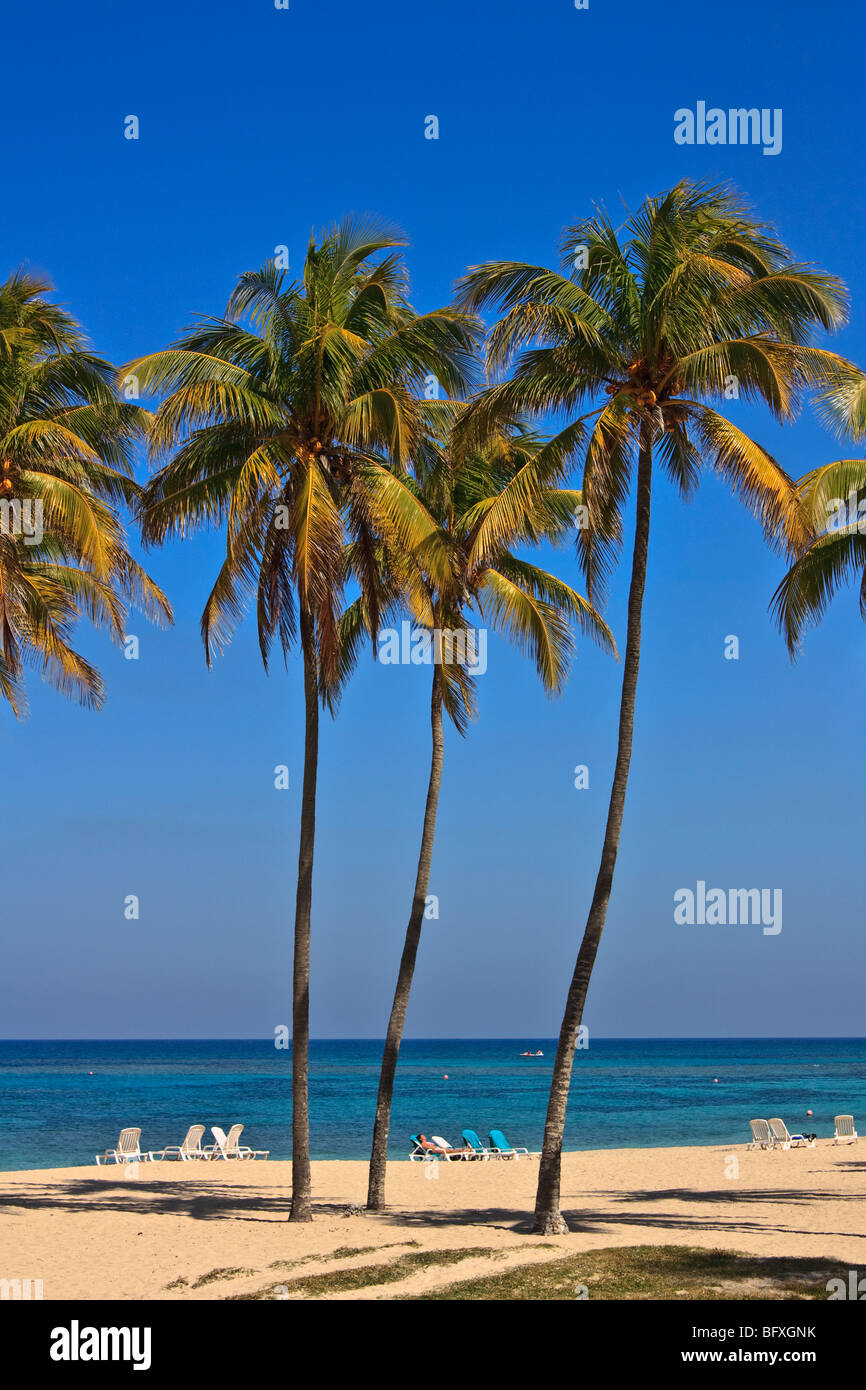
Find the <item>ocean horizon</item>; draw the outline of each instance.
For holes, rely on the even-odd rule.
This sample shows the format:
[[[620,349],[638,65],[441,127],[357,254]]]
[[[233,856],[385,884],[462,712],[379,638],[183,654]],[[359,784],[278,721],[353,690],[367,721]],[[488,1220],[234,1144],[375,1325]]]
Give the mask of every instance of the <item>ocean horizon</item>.
[[[122,1126],[139,1125],[146,1150],[180,1142],[190,1124],[245,1125],[243,1140],[281,1160],[290,1157],[290,1052],[264,1039],[0,1040],[0,1171],[93,1164],[96,1153],[114,1144]],[[789,1127],[832,1137],[834,1115],[866,1111],[866,1038],[593,1039],[576,1056],[564,1146],[566,1150],[746,1143],[750,1118],[782,1115]],[[473,1127],[484,1138],[492,1126],[502,1128],[512,1143],[540,1148],[556,1038],[406,1039],[403,1044],[395,1089],[389,1157],[407,1157],[410,1133],[421,1130],[458,1142],[463,1127]],[[382,1041],[373,1039],[314,1039],[310,1046],[311,1147],[313,1159],[366,1159],[369,1154]],[[520,1058],[519,1052],[539,1049],[544,1057]]]

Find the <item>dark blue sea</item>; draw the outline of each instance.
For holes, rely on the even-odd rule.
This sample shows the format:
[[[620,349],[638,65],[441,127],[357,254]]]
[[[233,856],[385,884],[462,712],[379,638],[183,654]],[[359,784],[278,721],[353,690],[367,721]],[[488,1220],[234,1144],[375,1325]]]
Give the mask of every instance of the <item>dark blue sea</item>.
[[[114,1143],[122,1126],[139,1125],[146,1149],[180,1142],[190,1124],[245,1125],[244,1141],[279,1158],[290,1157],[290,1054],[265,1041],[0,1041],[0,1170],[92,1164],[95,1153]],[[791,1129],[805,1127],[829,1137],[835,1113],[853,1112],[866,1128],[866,1039],[751,1040],[592,1040],[590,1048],[577,1052],[565,1146],[569,1149],[746,1142],[749,1118],[781,1115]],[[410,1040],[403,1044],[393,1111],[391,1156],[407,1155],[409,1133],[420,1130],[456,1141],[463,1126],[473,1126],[485,1139],[491,1125],[502,1128],[512,1143],[540,1148],[555,1041],[548,1039]],[[369,1150],[381,1045],[372,1041],[316,1041],[311,1044],[311,1121],[313,1157],[364,1159]],[[544,1058],[522,1059],[517,1054],[528,1048],[544,1050]]]

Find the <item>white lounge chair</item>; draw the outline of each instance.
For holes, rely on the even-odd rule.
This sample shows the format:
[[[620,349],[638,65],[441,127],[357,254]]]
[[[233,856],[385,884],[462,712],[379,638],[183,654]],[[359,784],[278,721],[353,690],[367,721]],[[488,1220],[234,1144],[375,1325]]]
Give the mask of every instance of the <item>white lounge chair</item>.
[[[189,1161],[195,1159],[203,1159],[207,1157],[201,1146],[201,1139],[205,1130],[205,1125],[191,1125],[181,1145],[168,1145],[161,1150],[148,1152],[150,1160],[171,1158],[183,1161]]]
[[[141,1128],[127,1128],[122,1130],[116,1148],[107,1149],[102,1155],[96,1155],[96,1165],[105,1164],[111,1162],[122,1164],[149,1160],[150,1154],[141,1152],[140,1145]]]
[[[767,1121],[762,1119],[754,1119],[749,1122],[752,1135],[752,1141],[749,1147],[755,1149],[774,1149],[774,1138]]]
[[[834,1120],[834,1144],[842,1142],[856,1142],[858,1139],[858,1134],[854,1126],[854,1119],[853,1115],[837,1115]]]
[[[243,1124],[236,1124],[231,1127],[228,1137],[219,1126],[211,1126],[211,1132],[214,1137],[215,1143],[205,1148],[202,1152],[209,1158],[237,1159],[260,1158],[267,1159],[270,1151],[257,1151],[239,1144],[239,1138],[244,1128]]]
[[[776,1145],[786,1150],[792,1147],[814,1147],[814,1140],[810,1140],[803,1133],[790,1134],[783,1120],[770,1117],[769,1124]]]

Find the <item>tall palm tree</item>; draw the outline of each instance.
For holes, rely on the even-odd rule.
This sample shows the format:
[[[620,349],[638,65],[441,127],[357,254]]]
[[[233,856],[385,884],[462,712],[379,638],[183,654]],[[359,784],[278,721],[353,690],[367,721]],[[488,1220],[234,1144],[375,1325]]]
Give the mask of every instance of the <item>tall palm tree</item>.
[[[272,264],[241,276],[223,319],[206,319],[173,346],[129,365],[147,390],[168,391],[155,416],[150,445],[156,459],[172,454],[148,486],[143,515],[144,536],[153,543],[203,525],[226,524],[226,557],[203,611],[202,630],[207,661],[229,641],[249,602],[255,602],[260,648],[265,667],[275,637],[285,657],[297,640],[302,656],[305,718],[304,765],[294,931],[292,1022],[292,1221],[311,1220],[308,1090],[310,941],[320,698],[338,682],[340,665],[339,616],[348,579],[361,586],[375,632],[379,607],[378,545],[382,540],[411,551],[431,528],[401,474],[417,434],[422,384],[432,372],[450,393],[466,390],[480,328],[474,317],[447,309],[416,316],[408,302],[401,235],[379,224],[346,220],[309,244],[301,279],[292,283]]]
[[[547,693],[559,693],[566,679],[573,651],[572,622],[612,651],[615,644],[605,624],[585,599],[557,577],[513,554],[513,547],[570,529],[581,495],[552,484],[564,472],[562,455],[518,428],[501,431],[482,448],[456,449],[448,424],[449,402],[431,409],[441,415],[439,440],[431,436],[428,448],[420,450],[417,479],[422,500],[438,533],[427,541],[402,569],[402,587],[417,628],[427,634],[432,667],[431,720],[431,760],[413,897],[383,1051],[368,1181],[367,1209],[384,1211],[387,1153],[393,1088],[420,940],[429,885],[444,754],[443,714],[447,714],[462,735],[475,711],[475,666],[479,650],[470,619],[473,613],[531,656]],[[351,628],[346,653],[355,651],[363,631],[363,599],[345,615]],[[427,564],[435,540],[436,566],[432,573]]]
[[[806,628],[818,623],[837,590],[851,578],[860,577],[860,613],[866,620],[866,459],[845,457],[805,474],[798,484],[798,494],[813,523],[814,537],[804,552],[796,560],[774,594],[772,606],[792,657],[798,653]],[[828,421],[857,440],[866,434],[866,377],[859,373],[826,394],[823,403]]]
[[[73,317],[46,297],[53,289],[48,281],[18,269],[0,287],[0,695],[19,717],[26,712],[25,667],[35,667],[51,685],[87,706],[99,707],[105,698],[100,672],[70,645],[74,627],[82,615],[122,642],[128,604],[134,604],[155,620],[172,618],[168,601],[128,552],[117,505],[134,503],[139,491],[132,475],[133,447],[148,419],[138,406],[119,401],[113,385],[114,368],[90,352],[83,330]]]
[[[806,389],[838,385],[851,364],[810,344],[815,329],[834,329],[843,321],[846,297],[840,280],[795,262],[772,229],[757,222],[733,190],[684,181],[662,197],[647,200],[627,222],[625,240],[601,212],[564,233],[562,273],[527,264],[495,263],[469,270],[460,286],[465,308],[495,302],[506,313],[491,333],[489,359],[495,369],[518,355],[512,378],[490,388],[477,403],[476,422],[491,422],[504,412],[567,412],[587,406],[560,434],[583,459],[583,524],[578,533],[578,552],[591,602],[599,601],[622,532],[622,512],[635,476],[635,526],[616,760],[599,870],[567,998],[553,1071],[536,1200],[535,1231],[553,1234],[567,1229],[560,1212],[561,1148],[576,1040],[611,892],[622,824],[632,746],[655,463],[684,498],[694,491],[704,466],[720,475],[758,519],[769,542],[797,555],[809,539],[809,523],[790,479],[772,456],[712,405],[727,393],[763,402],[779,421],[792,418]]]

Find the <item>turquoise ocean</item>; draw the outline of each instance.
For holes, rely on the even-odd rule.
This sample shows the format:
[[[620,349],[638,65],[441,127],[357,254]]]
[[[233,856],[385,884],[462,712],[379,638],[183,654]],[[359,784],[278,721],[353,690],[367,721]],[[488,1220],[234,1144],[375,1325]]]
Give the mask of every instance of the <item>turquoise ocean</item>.
[[[0,1170],[92,1164],[95,1153],[113,1144],[122,1126],[139,1125],[146,1149],[180,1142],[189,1124],[245,1125],[244,1140],[280,1159],[290,1156],[290,1053],[267,1041],[0,1041]],[[749,1139],[748,1119],[781,1115],[792,1131],[802,1128],[830,1137],[835,1113],[854,1113],[866,1131],[866,1039],[652,1040],[594,1040],[577,1053],[565,1143],[568,1149],[743,1143]],[[390,1153],[396,1159],[409,1154],[409,1133],[419,1130],[457,1141],[463,1126],[474,1127],[484,1139],[492,1125],[503,1129],[512,1143],[540,1148],[555,1041],[547,1038],[407,1041],[403,1045],[394,1102]],[[364,1159],[369,1152],[381,1043],[370,1040],[315,1040],[311,1045],[311,1126],[314,1158]],[[521,1059],[520,1051],[541,1048],[545,1057]]]

